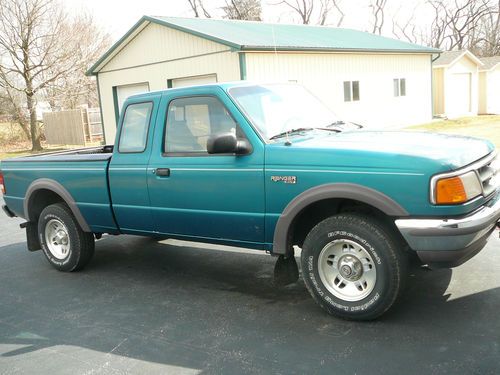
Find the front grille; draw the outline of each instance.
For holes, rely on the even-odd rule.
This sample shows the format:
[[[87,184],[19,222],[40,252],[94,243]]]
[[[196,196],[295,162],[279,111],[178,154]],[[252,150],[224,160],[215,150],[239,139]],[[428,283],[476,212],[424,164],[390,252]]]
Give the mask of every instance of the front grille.
[[[500,156],[496,156],[496,157],[477,169],[477,172],[481,182],[484,196],[487,197],[495,191],[500,187]]]

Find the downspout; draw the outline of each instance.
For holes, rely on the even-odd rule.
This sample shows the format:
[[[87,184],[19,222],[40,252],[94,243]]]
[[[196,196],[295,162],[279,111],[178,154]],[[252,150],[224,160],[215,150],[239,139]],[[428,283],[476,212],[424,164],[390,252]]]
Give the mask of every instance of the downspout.
[[[239,61],[240,79],[241,80],[246,80],[247,78],[246,59],[246,55],[245,53],[240,51],[239,53],[238,51]]]
[[[103,140],[105,146],[106,144],[106,133],[104,124],[104,120],[103,113],[101,95],[101,91],[99,83],[99,73],[95,74],[98,94],[99,105],[101,120],[101,124],[103,135]]]
[[[431,63],[431,67],[430,71],[431,75],[431,81],[430,79],[431,85],[431,96],[430,94],[431,100],[431,120],[434,119],[434,91],[433,72],[433,63],[440,57],[441,53],[437,53],[437,57],[433,58],[433,54],[430,55]]]

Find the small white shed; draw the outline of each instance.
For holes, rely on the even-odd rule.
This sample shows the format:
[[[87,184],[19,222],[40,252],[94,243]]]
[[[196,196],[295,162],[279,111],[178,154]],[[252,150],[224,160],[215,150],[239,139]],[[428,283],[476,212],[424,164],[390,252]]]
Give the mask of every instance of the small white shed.
[[[500,114],[500,56],[495,56],[480,58],[484,65],[480,68],[479,75],[479,114]]]
[[[434,115],[442,116],[453,118],[464,116],[478,115],[479,96],[478,93],[478,81],[479,69],[483,64],[477,57],[467,50],[461,51],[453,51],[443,52],[438,59],[433,62],[433,103]]]

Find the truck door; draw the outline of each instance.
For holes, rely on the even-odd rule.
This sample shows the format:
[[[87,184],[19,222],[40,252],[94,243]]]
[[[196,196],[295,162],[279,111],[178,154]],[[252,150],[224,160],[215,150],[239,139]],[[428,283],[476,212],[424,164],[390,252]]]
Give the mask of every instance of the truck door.
[[[112,203],[116,219],[121,231],[125,233],[148,233],[154,231],[147,185],[147,168],[152,146],[155,120],[162,94],[152,95],[145,97],[140,97],[127,100],[120,119],[120,127],[116,137],[113,156],[109,168],[109,183]]]
[[[175,235],[181,238],[197,237],[253,243],[264,243],[264,145],[222,89],[217,87],[200,87],[165,93],[163,97],[155,133],[155,148],[152,152],[148,173],[149,187],[153,219],[156,230],[161,233]],[[252,151],[245,155],[223,154],[213,155],[207,154],[206,141],[211,134],[234,131],[239,138],[246,138],[252,146]]]

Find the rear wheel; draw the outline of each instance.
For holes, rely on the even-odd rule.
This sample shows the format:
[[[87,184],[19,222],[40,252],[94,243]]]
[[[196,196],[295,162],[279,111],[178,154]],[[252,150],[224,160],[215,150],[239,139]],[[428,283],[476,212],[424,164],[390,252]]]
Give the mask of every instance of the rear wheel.
[[[41,245],[46,258],[53,267],[59,270],[68,272],[80,270],[90,261],[94,253],[94,237],[92,233],[84,232],[81,228],[67,205],[63,203],[58,203],[46,207],[42,212],[39,218],[38,225],[38,232]]]
[[[391,307],[402,290],[403,281],[406,275],[406,259],[403,250],[399,248],[398,242],[389,231],[370,217],[354,214],[338,214],[322,221],[311,230],[304,243],[301,258],[303,278],[309,291],[318,304],[331,314],[347,319],[366,320],[377,318]]]

